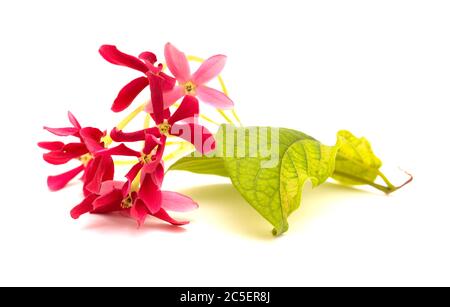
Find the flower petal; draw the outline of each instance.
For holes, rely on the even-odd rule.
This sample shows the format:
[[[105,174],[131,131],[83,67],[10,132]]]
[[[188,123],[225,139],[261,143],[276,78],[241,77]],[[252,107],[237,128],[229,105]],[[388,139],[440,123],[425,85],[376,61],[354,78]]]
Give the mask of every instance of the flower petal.
[[[235,106],[233,102],[228,96],[223,93],[219,91],[206,86],[198,86],[196,92],[198,97],[204,102],[218,109],[231,109]]]
[[[161,145],[162,144],[160,140],[156,138],[153,134],[149,133],[146,133],[145,136],[145,141],[143,151],[144,154],[149,155],[157,145]]]
[[[73,127],[57,128],[52,128],[44,126],[44,129],[55,135],[60,136],[74,136],[78,133],[79,129]]]
[[[150,84],[151,94],[152,113],[156,124],[158,125],[162,123],[164,119],[164,106],[162,90],[162,83],[163,79],[160,76],[150,73],[149,72],[148,76]]]
[[[146,63],[148,68],[151,73],[158,74],[163,78],[163,86],[162,84],[163,91],[170,91],[174,87],[176,83],[176,79],[170,76],[163,72],[162,73],[163,65],[161,64],[155,66],[156,60],[157,62],[157,57],[152,53],[147,51],[140,54],[139,57],[141,59]]]
[[[93,208],[92,204],[95,199],[96,199],[97,195],[93,194],[87,196],[82,202],[73,208],[70,212],[71,217],[74,219],[78,219],[81,215],[91,211]]]
[[[141,141],[145,140],[146,131],[145,130],[141,130],[133,132],[128,133],[121,131],[123,130],[118,130],[116,127],[111,130],[110,135],[112,139],[116,142],[132,142]],[[156,130],[158,130],[157,127]]]
[[[110,45],[104,45],[100,47],[99,51],[102,57],[109,62],[113,64],[118,65],[124,66],[146,73],[148,70],[147,66],[143,62],[137,58],[133,56],[124,53],[118,50],[116,46]]]
[[[86,168],[86,172],[84,188],[86,189],[85,193],[89,194],[89,192],[99,194],[102,184],[102,182],[112,180],[114,176],[114,162],[110,156],[99,156],[94,158],[94,159]]]
[[[138,162],[131,168],[125,176],[125,178],[127,178],[128,183],[131,184],[136,177],[139,172],[142,168],[143,164],[140,162]],[[127,190],[128,191],[124,191],[125,193],[123,194],[128,194],[129,191]]]
[[[165,210],[181,212],[185,212],[193,210],[198,208],[198,204],[195,202],[189,197],[175,192],[167,191],[162,191],[162,206]]]
[[[126,182],[120,181],[111,180],[107,180],[103,182],[102,182],[99,195],[104,195],[114,190],[122,190],[122,189]]]
[[[156,165],[156,167],[154,167],[152,172],[148,172],[148,169],[143,168],[143,174],[150,175],[154,184],[159,188],[161,188],[164,179],[165,173],[164,167],[161,161]]]
[[[112,112],[120,112],[126,109],[134,100],[145,88],[148,84],[148,79],[145,77],[140,77],[133,80],[123,87],[120,91],[111,108]]]
[[[85,154],[89,152],[89,151],[85,145],[86,144],[80,143],[69,143],[65,145],[64,146],[62,150],[64,153],[71,154],[75,157],[84,155]]]
[[[173,115],[169,118],[168,123],[171,125],[179,121],[196,116],[199,114],[199,105],[198,101],[195,97],[188,95],[186,96],[185,96],[182,102]]]
[[[130,216],[136,220],[138,224],[138,227],[140,227],[145,221],[149,211],[148,210],[146,206],[142,200],[138,199],[135,203],[130,210]]]
[[[81,172],[84,170],[84,166],[80,164],[80,166],[73,169],[67,172],[63,173],[59,175],[52,176],[48,176],[47,180],[47,184],[50,190],[53,191],[57,191],[65,187],[69,181],[70,181]]]
[[[60,150],[64,147],[64,143],[62,142],[39,142],[38,145],[40,148],[53,151],[56,150]]]
[[[181,83],[187,82],[190,78],[190,69],[188,61],[184,53],[180,51],[170,43],[166,43],[164,52],[167,66],[176,79]]]
[[[43,154],[43,158],[46,162],[51,164],[58,165],[64,164],[73,159],[77,158],[89,152],[88,151],[84,144],[78,143],[68,143],[70,144],[64,145],[63,149],[57,151],[53,151]]]
[[[121,204],[123,200],[123,196],[121,190],[115,189],[110,192],[100,196],[93,202],[93,208],[92,213],[106,213],[123,210],[122,209]]]
[[[152,215],[158,218],[171,224],[176,226],[180,226],[185,225],[189,223],[189,221],[178,221],[174,219],[162,208],[156,213]]]
[[[151,176],[144,176],[141,186],[138,193],[139,198],[142,199],[145,204],[149,210],[151,214],[158,212],[161,207],[161,192],[158,187],[154,183]]]
[[[165,92],[169,91],[173,89],[176,83],[176,79],[168,75],[163,72],[160,72],[159,75],[163,78],[162,87],[163,91]]]
[[[75,116],[69,111],[68,112],[68,116],[69,120],[74,127],[78,129],[81,129],[81,126]]]
[[[107,149],[101,150],[97,152],[96,151],[96,155],[105,155],[112,156],[110,155],[125,156],[133,156],[139,158],[141,155],[141,153],[136,151],[129,148],[125,145],[123,144],[118,145],[118,146]]]
[[[80,136],[85,145],[89,151],[90,153],[94,153],[100,150],[101,150],[105,149],[102,141],[102,137],[105,135],[103,132],[96,128],[89,127],[85,127],[80,130]]]
[[[139,56],[139,58],[143,60],[148,62],[153,65],[154,64],[156,63],[157,59],[156,55],[154,53],[147,51],[143,51]]]
[[[207,154],[215,149],[215,140],[213,134],[203,126],[193,123],[187,123],[185,124],[175,124],[172,126],[170,134],[181,138],[189,142],[194,145],[197,151],[203,154]]]
[[[54,151],[47,153],[43,154],[43,158],[47,163],[55,165],[61,165],[66,163],[75,158],[73,155],[70,155],[66,153],[64,153],[60,151]]]
[[[227,57],[224,55],[216,55],[209,58],[201,64],[197,71],[193,74],[192,78],[192,82],[198,85],[201,85],[206,83],[218,76],[223,69],[225,65]]]
[[[157,148],[156,152],[152,157],[152,161],[150,161],[144,164],[142,169],[142,173],[145,174],[151,174],[163,163],[162,158],[164,153],[166,141],[166,136],[162,136],[160,140],[160,143]]]
[[[171,106],[177,101],[184,95],[184,89],[180,86],[175,86],[172,90],[165,92],[163,92],[164,109],[168,109]],[[151,103],[147,103],[145,111],[148,113],[152,114],[153,112],[153,104]]]

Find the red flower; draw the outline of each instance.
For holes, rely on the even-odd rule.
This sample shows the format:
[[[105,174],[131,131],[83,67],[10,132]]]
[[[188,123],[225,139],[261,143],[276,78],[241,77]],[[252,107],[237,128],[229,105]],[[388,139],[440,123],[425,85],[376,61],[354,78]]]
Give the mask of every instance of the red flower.
[[[175,79],[162,72],[162,65],[154,66],[158,59],[152,52],[144,52],[139,55],[139,57],[135,57],[124,53],[118,50],[116,46],[110,45],[104,45],[100,47],[99,51],[103,58],[109,62],[116,65],[125,66],[141,72],[144,74],[150,73],[159,74],[163,80],[163,91],[171,91],[175,85],[176,81]],[[142,76],[133,80],[122,88],[114,102],[111,109],[115,112],[121,112],[129,106],[137,96],[141,92],[149,85],[149,80],[146,76]]]
[[[87,127],[82,128],[74,116],[68,111],[69,119],[73,127],[57,128],[53,128],[43,127],[48,131],[59,136],[72,136],[77,137],[79,141],[66,144],[58,141],[52,142],[40,142],[37,146],[50,151],[42,155],[44,160],[51,164],[58,165],[65,164],[74,159],[78,160],[82,163],[77,167],[64,173],[54,176],[48,176],[47,183],[50,190],[55,191],[62,189],[74,178],[79,174],[84,171],[82,178],[84,183],[83,190],[86,195],[92,192],[97,192],[100,188],[101,181],[110,180],[114,177],[114,165],[112,159],[106,156],[95,157],[95,153],[99,150],[104,149],[104,144],[101,140],[106,134],[96,128]]]
[[[42,142],[37,145],[49,151],[43,155],[45,161],[56,165],[65,164],[72,160],[79,160],[81,165],[60,175],[48,177],[48,185],[51,190],[59,190],[79,174],[83,172],[83,191],[86,198],[71,210],[71,216],[75,219],[86,213],[100,213],[119,212],[126,213],[137,221],[139,226],[144,223],[147,216],[151,215],[175,225],[184,225],[187,221],[178,221],[170,217],[167,211],[187,211],[199,207],[192,199],[177,193],[162,190],[164,175],[163,155],[168,135],[176,136],[191,142],[200,153],[206,153],[214,149],[215,143],[213,136],[207,129],[197,123],[199,108],[198,100],[192,95],[186,95],[181,104],[173,113],[164,106],[164,95],[175,87],[176,80],[162,72],[163,64],[155,64],[158,60],[152,52],[143,52],[137,57],[120,52],[114,45],[103,45],[98,52],[110,63],[131,68],[139,71],[145,75],[131,81],[120,91],[112,106],[112,111],[119,112],[128,107],[141,91],[149,85],[151,98],[145,110],[154,118],[155,127],[127,133],[114,128],[108,137],[105,132],[93,127],[82,127],[73,115],[69,112],[70,127],[58,128],[43,128],[58,136],[73,137],[78,140],[70,143],[56,142]],[[136,162],[125,176],[126,181],[114,181],[114,156],[128,156],[137,158]],[[133,150],[122,143],[112,148],[106,148],[112,139],[117,142],[128,142],[145,141],[141,151]],[[118,126],[122,128],[143,109],[138,109],[122,121]],[[219,72],[218,68],[213,71]]]
[[[199,113],[199,107],[198,100],[192,96],[185,96],[177,110],[172,115],[169,109],[164,109],[162,87],[163,79],[161,76],[149,73],[148,77],[150,81],[151,95],[151,100],[153,112],[152,116],[157,126],[155,127],[129,133],[123,132],[114,128],[111,132],[111,137],[114,141],[121,142],[131,142],[144,140],[146,134],[151,134],[158,138],[162,136],[166,136],[171,135],[179,137],[191,143],[195,146],[196,150],[204,154],[214,150],[215,146],[214,136],[204,127],[196,123],[196,118]]]
[[[151,215],[174,225],[185,225],[189,221],[178,221],[169,216],[166,210],[172,211],[185,212],[195,209],[199,206],[193,200],[186,196],[174,192],[164,191],[160,191],[155,198],[160,204],[160,208],[156,212],[152,212],[140,197],[138,192],[134,191],[128,191],[128,183],[109,180],[102,183],[99,193],[92,193],[85,197],[85,199],[71,210],[71,214],[72,218],[77,219],[83,214],[88,213],[96,213],[98,214],[116,212],[122,212],[132,217],[137,221],[139,226],[145,222],[147,215]]]
[[[127,194],[134,189],[133,182],[140,172],[140,187],[138,191],[134,191],[147,207],[151,214],[158,212],[161,207],[160,190],[164,177],[164,169],[162,161],[162,157],[164,152],[166,137],[162,136],[159,140],[153,134],[147,133],[145,136],[145,141],[142,153],[129,148],[123,144],[121,144],[113,148],[103,150],[98,152],[98,155],[110,156],[112,155],[129,156],[138,158],[137,162],[129,171],[126,175],[127,180],[127,184],[125,187]]]

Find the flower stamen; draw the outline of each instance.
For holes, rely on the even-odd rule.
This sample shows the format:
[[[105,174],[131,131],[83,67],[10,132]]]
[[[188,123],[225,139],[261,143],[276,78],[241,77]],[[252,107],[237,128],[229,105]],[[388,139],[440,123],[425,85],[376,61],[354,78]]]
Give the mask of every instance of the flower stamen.
[[[152,162],[152,155],[150,154],[148,155],[143,153],[142,152],[141,157],[139,160],[143,163],[146,164]]]
[[[85,154],[78,158],[81,163],[86,167],[90,161],[93,157],[92,158],[92,154],[88,153],[86,154]]]
[[[193,82],[189,81],[183,85],[185,91],[185,95],[190,95],[195,96],[196,94],[196,86]]]
[[[132,207],[132,204],[133,200],[131,195],[129,194],[126,199],[124,199],[121,203],[121,208],[126,209],[128,209]]]
[[[167,119],[165,119],[163,123],[159,124],[158,127],[159,131],[162,135],[169,136],[171,128],[171,125],[169,124]]]

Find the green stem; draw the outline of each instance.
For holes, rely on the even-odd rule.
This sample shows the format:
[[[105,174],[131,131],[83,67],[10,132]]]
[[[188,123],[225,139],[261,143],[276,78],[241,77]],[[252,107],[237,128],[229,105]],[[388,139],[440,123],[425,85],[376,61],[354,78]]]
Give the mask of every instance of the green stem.
[[[394,192],[403,187],[409,183],[413,180],[413,176],[409,173],[405,172],[410,178],[404,183],[402,185],[398,186],[397,187],[392,184],[383,173],[379,172],[378,174],[383,180],[387,185],[388,186],[384,186],[368,180],[349,174],[343,172],[335,171],[335,175],[336,174],[342,177],[345,177],[353,181],[360,182],[361,184],[365,184],[373,187],[387,194],[393,193]]]
[[[378,171],[378,174],[386,184],[387,184],[388,188],[392,189],[396,189],[395,187],[388,179],[381,171]]]

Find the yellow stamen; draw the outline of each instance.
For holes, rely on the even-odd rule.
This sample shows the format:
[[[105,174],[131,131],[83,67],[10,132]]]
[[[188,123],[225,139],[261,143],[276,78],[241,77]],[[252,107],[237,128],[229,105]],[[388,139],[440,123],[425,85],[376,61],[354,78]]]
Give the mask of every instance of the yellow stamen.
[[[132,194],[129,194],[126,199],[125,199],[122,201],[120,206],[124,209],[128,209],[132,207],[132,200],[133,202],[131,195]]]
[[[169,136],[171,128],[171,125],[169,124],[167,119],[165,119],[163,123],[159,124],[158,127],[159,131],[162,135]]]
[[[196,94],[196,86],[193,82],[189,81],[181,85],[183,86],[185,91],[185,95],[190,95],[195,96]]]
[[[140,158],[139,160],[145,164],[146,164],[152,161],[152,156],[151,154],[147,155],[143,153],[142,153]]]
[[[84,155],[80,157],[79,156],[79,160],[84,166],[88,166],[87,165],[93,157],[92,156],[90,153],[88,153]]]

